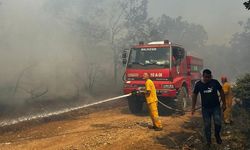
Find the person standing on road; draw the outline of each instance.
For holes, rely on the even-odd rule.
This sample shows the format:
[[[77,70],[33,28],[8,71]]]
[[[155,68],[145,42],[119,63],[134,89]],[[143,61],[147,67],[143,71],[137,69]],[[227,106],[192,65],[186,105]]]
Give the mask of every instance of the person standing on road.
[[[149,77],[149,75],[148,73],[144,73],[143,75],[143,79],[146,80],[145,85],[145,95],[146,101],[148,108],[149,112],[153,125],[153,127],[151,127],[157,131],[163,130],[162,129],[162,124],[160,118],[159,120],[158,110],[157,105],[158,107],[158,100],[156,92],[156,90],[155,86],[153,82]]]
[[[224,120],[225,124],[230,124],[232,120],[232,114],[231,116],[232,106],[232,102],[233,96],[230,83],[227,81],[227,77],[223,76],[222,75],[221,79],[223,90],[225,94],[226,108],[226,109],[223,114],[224,116]]]
[[[191,114],[193,115],[195,111],[195,107],[198,93],[200,93],[201,97],[202,109],[202,114],[204,125],[204,130],[207,143],[207,146],[210,147],[211,143],[211,119],[212,117],[214,122],[215,134],[216,142],[221,145],[222,141],[222,140],[220,136],[221,128],[221,110],[218,92],[219,91],[221,98],[223,112],[225,109],[225,96],[222,87],[218,81],[214,79],[212,79],[212,73],[209,69],[205,69],[204,71],[203,69],[203,79],[201,80],[196,83],[193,91],[192,100],[192,109]]]

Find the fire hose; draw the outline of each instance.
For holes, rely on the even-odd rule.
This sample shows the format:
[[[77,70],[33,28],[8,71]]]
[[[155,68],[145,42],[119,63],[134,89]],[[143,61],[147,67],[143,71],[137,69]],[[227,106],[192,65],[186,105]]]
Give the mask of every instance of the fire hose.
[[[176,109],[165,104],[159,100],[157,101],[163,106],[171,110],[173,110],[179,112],[190,112],[193,110],[187,110],[181,111],[183,110]],[[200,106],[196,108],[194,109],[197,110],[201,109],[201,106]]]
[[[85,108],[83,107],[88,107],[99,104],[115,100],[128,97],[132,95],[138,94],[143,92],[139,91],[134,91],[131,93],[127,94],[111,98],[104,100],[98,102],[85,105],[81,107],[75,109]],[[166,108],[168,108],[168,109],[180,112],[191,112],[191,110],[187,110],[181,111],[183,110],[176,109],[165,104],[159,100],[158,101],[159,103]],[[196,108],[194,109],[197,110],[201,109],[201,106],[200,106]]]
[[[159,100],[158,101],[159,103],[166,108],[172,110],[179,112],[191,112],[192,110],[191,109],[189,110],[183,110],[177,109],[167,105],[167,104],[164,103]],[[144,94],[145,92],[143,90],[139,89],[140,90],[136,90],[131,93],[131,95]],[[201,109],[201,106],[198,106],[198,107],[193,110],[198,110]]]

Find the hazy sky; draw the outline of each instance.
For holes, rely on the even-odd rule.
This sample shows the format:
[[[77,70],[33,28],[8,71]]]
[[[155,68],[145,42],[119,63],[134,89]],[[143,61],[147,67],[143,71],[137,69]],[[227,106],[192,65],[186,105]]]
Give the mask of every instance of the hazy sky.
[[[241,21],[246,21],[250,16],[250,11],[247,11],[242,3],[247,0],[150,0],[149,3],[149,8],[150,16],[158,17],[162,14],[165,14],[171,17],[175,17],[182,16],[184,20],[198,24],[203,25],[208,34],[208,44],[228,44],[228,42],[231,38],[233,33],[241,31],[242,27],[241,28],[238,22]]]

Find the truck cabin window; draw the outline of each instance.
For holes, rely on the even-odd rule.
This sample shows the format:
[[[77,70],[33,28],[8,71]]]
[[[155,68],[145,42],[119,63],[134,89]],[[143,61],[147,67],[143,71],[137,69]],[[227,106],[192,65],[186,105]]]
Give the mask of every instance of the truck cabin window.
[[[170,49],[168,48],[133,48],[135,49],[131,49],[131,52],[129,58],[128,64],[128,68],[145,68],[143,69],[152,68],[169,68],[170,64]]]
[[[173,59],[172,57],[173,61],[173,63],[176,67],[176,65],[180,65],[181,61],[185,56],[185,52],[184,49],[177,47],[173,47]]]

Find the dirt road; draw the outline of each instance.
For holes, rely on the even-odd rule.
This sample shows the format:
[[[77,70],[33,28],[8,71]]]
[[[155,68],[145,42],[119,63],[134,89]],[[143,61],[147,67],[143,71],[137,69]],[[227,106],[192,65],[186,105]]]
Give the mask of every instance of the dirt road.
[[[190,148],[195,145],[194,149],[200,149],[199,146],[202,146],[201,141],[201,134],[199,129],[201,129],[201,120],[198,113],[191,119],[190,113],[183,116],[178,116],[171,114],[166,115],[161,117],[163,123],[164,129],[163,131],[156,131],[147,128],[147,125],[152,123],[145,112],[139,115],[130,114],[125,100],[121,100],[116,102],[77,111],[55,117],[31,121],[8,127],[5,127],[0,130],[1,134],[0,137],[0,149],[8,150],[25,149],[49,149],[53,150],[57,149],[62,150],[74,150],[81,149],[85,150],[92,149],[97,149],[108,150],[112,149],[116,150],[123,149],[121,150],[155,149],[159,150],[164,149],[183,149],[185,146]]]

